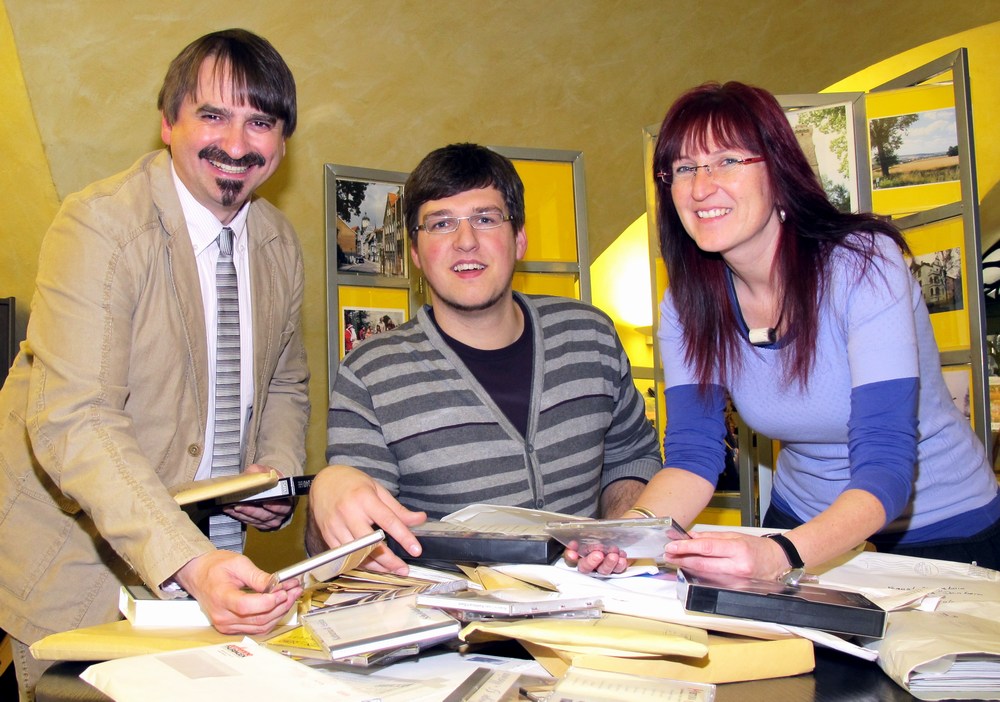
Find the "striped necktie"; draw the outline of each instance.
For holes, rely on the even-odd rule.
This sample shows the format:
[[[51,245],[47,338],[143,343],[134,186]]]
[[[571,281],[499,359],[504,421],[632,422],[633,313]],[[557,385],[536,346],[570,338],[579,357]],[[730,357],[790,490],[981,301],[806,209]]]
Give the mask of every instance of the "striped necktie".
[[[233,260],[233,248],[234,232],[228,227],[224,227],[218,238],[220,252],[216,268],[217,308],[217,335],[214,424],[214,441],[211,477],[237,475],[241,470],[240,419],[241,415],[240,380],[240,337],[239,304],[236,272]],[[217,548],[243,552],[243,523],[223,514],[210,516],[209,537]]]

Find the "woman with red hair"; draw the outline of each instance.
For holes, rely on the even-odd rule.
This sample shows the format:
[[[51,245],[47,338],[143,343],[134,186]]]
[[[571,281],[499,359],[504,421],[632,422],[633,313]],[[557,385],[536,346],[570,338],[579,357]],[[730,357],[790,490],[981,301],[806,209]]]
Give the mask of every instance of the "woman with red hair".
[[[763,89],[734,82],[702,85],[682,95],[665,115],[655,153],[660,244],[670,283],[662,302],[658,335],[664,368],[667,412],[663,470],[652,479],[629,515],[668,515],[689,524],[708,503],[724,465],[724,411],[727,392],[747,425],[782,443],[765,527],[789,530],[773,539],[728,532],[706,533],[667,545],[666,561],[693,571],[795,581],[805,567],[823,563],[867,540],[883,551],[1000,567],[1000,495],[984,448],[946,389],[926,305],[904,258],[907,248],[897,228],[873,215],[841,213],[828,201],[775,97]],[[580,560],[583,572],[621,570],[620,555],[594,553]]]

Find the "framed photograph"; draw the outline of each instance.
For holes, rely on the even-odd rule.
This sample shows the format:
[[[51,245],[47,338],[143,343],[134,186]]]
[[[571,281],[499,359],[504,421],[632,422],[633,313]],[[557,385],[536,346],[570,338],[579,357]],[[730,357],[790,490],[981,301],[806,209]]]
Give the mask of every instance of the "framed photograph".
[[[869,123],[871,151],[872,185],[875,190],[925,185],[959,181],[959,141],[955,108],[942,108],[871,119]]]
[[[343,311],[341,333],[341,346],[342,358],[372,337],[391,330],[404,323],[407,317],[405,309],[377,308],[367,308],[345,307]]]
[[[842,103],[793,109],[786,109],[786,115],[801,147],[831,202],[842,212],[858,211],[858,180],[856,167],[856,150],[853,125],[853,102]]]
[[[957,247],[935,251],[929,254],[914,255],[910,263],[910,269],[920,285],[925,302],[931,314],[943,312],[955,311],[964,309],[964,290],[962,273],[961,250]]]
[[[408,274],[408,241],[403,218],[402,204],[404,175],[382,171],[328,165],[327,189],[328,249],[335,249],[337,272],[397,278],[406,278]]]

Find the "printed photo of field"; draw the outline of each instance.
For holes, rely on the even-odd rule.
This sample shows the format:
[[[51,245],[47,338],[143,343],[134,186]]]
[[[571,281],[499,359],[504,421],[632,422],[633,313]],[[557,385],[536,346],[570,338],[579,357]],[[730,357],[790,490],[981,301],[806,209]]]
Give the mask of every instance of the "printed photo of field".
[[[873,189],[885,189],[959,180],[959,163],[958,140],[954,109],[949,108],[875,119],[869,121],[872,156]]]

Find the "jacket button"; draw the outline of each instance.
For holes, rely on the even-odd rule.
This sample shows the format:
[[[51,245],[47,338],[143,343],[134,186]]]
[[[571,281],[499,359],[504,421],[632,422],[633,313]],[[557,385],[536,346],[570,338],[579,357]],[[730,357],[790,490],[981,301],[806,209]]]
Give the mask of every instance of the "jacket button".
[[[190,444],[187,449],[188,454],[193,457],[197,457],[201,455],[202,449],[200,445],[196,444]]]

